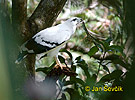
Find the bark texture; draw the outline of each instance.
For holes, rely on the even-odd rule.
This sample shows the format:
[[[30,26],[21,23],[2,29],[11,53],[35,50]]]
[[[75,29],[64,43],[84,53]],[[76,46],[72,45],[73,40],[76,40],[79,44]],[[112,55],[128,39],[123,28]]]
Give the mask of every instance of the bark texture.
[[[18,41],[19,43],[20,41],[20,45],[25,39],[26,41],[26,39],[25,35],[26,37],[29,33],[28,28],[29,30],[27,23],[27,0],[12,0],[12,23],[14,31],[14,35]]]
[[[13,100],[27,100],[23,93],[22,94],[24,84],[28,77],[28,75],[30,75],[34,76],[35,72],[35,57],[34,55],[30,56],[28,56],[26,60],[21,63],[22,64],[17,65],[14,63],[17,57],[19,50],[19,46],[28,39],[42,29],[46,28],[52,25],[55,20],[59,14],[63,7],[66,2],[66,0],[41,0],[38,6],[30,18],[27,18],[27,0],[12,0],[12,21],[11,21],[9,16],[6,18],[3,10],[2,14],[0,14],[0,16],[2,15],[1,19],[0,24],[2,25],[3,32],[2,32],[4,37],[5,55],[7,59],[6,62],[8,64],[9,74],[10,76],[13,96]],[[1,21],[2,22],[4,23],[1,24]],[[9,22],[12,22],[12,26],[11,23]],[[1,5],[0,8],[2,7]]]
[[[41,1],[36,9],[32,15],[28,20],[30,28],[30,30],[32,34],[32,35],[40,31],[40,30],[51,26],[55,20],[58,16],[61,11],[67,0],[41,0]]]
[[[43,29],[51,26],[61,11],[67,0],[41,0],[38,6],[31,16],[27,21],[27,0],[13,0],[12,5],[12,19],[13,25],[15,30],[14,31],[16,37],[20,43],[18,44],[20,45],[25,41],[29,39],[31,37],[38,32]],[[32,56],[28,56],[26,60],[26,66],[28,70],[31,74],[33,76],[34,76],[35,70],[35,55],[30,55]]]

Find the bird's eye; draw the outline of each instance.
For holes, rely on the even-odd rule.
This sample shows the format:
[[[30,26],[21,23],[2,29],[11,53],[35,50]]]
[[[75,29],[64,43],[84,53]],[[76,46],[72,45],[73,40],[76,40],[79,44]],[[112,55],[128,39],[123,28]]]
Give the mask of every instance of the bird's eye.
[[[76,18],[71,21],[76,21],[78,19]]]

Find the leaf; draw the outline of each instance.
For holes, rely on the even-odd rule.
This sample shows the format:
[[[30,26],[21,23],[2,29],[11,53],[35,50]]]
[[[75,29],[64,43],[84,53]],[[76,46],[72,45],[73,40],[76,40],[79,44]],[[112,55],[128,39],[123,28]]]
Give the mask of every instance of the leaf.
[[[90,75],[88,71],[88,67],[87,69],[88,66],[79,64],[77,65],[80,66],[83,70],[85,74],[87,77],[88,78],[90,78]]]
[[[108,51],[110,47],[108,46],[111,44],[105,41],[101,41],[103,42],[103,45],[105,52]]]
[[[82,56],[78,56],[75,60],[77,60],[77,64],[78,63],[82,60],[81,57]]]
[[[120,46],[116,45],[112,45],[111,47],[110,45],[110,50],[114,50],[121,53],[123,57],[124,56],[125,57],[126,56],[124,52],[123,53],[124,48]]]
[[[106,42],[110,44],[110,42],[113,40],[111,39],[113,38],[109,37],[104,41]]]
[[[72,82],[82,84],[80,85],[85,86],[85,82],[79,78],[72,77],[71,80]]]
[[[80,56],[76,58],[77,62],[76,61],[77,65],[77,66],[82,67],[80,68],[84,70],[82,71],[84,71],[86,76],[88,77],[86,78],[90,78],[90,75],[88,70],[88,66],[86,62],[84,61],[86,60],[81,59],[81,56]]]
[[[41,71],[46,74],[48,73],[48,71],[49,67],[45,67],[43,68],[37,68],[36,71],[37,72]]]
[[[95,54],[95,53],[99,51],[98,50],[97,46],[93,46],[95,47],[92,47],[88,53],[89,56],[91,56]]]
[[[109,74],[110,72],[107,66],[106,65],[102,65],[104,70],[106,70]]]
[[[119,79],[120,77],[123,73],[121,70],[117,70],[113,71],[113,72],[102,77],[98,83],[98,84],[103,83],[107,81],[110,81],[114,79]]]
[[[64,84],[64,86],[70,85],[74,84],[74,81],[65,81]]]
[[[38,68],[37,67],[36,72],[42,71],[43,73],[47,74],[50,73],[48,72],[52,70],[51,69],[55,66],[56,62],[54,62],[50,67]]]
[[[123,48],[120,46],[116,45],[112,45],[111,47],[110,45],[110,50],[114,50],[120,52],[122,55],[123,53]]]
[[[103,52],[104,50],[103,46],[100,44],[96,44],[96,45],[99,49],[99,51]]]
[[[60,99],[56,99],[59,100],[67,100],[66,97],[66,96],[63,92],[62,95]]]
[[[61,63],[65,63],[65,58],[59,55],[58,58],[59,59]]]
[[[80,100],[81,96],[79,93],[80,92],[76,90],[71,88],[66,88],[64,91],[68,92],[70,95],[70,100]]]
[[[111,6],[117,10],[118,14],[120,14],[122,17],[122,9],[119,7],[121,7],[121,3],[120,0],[98,0],[100,3],[109,8]]]
[[[62,50],[59,51],[62,52],[66,52],[69,56],[72,61],[73,57],[71,53],[67,50],[66,49],[62,49]]]
[[[75,73],[76,69],[76,66],[75,65],[71,65],[72,72],[73,70]]]
[[[118,64],[127,69],[129,69],[130,64],[127,63],[120,59],[115,59],[111,61],[115,64]]]
[[[95,85],[97,77],[97,75],[93,74],[92,77],[86,79],[86,85],[91,86]]]

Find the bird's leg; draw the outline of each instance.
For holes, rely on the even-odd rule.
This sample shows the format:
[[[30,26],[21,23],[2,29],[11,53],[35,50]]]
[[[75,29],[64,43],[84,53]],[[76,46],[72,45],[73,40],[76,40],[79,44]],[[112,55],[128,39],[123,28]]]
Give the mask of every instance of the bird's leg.
[[[63,69],[62,65],[57,56],[55,56],[56,65],[57,63],[61,68],[62,69]]]

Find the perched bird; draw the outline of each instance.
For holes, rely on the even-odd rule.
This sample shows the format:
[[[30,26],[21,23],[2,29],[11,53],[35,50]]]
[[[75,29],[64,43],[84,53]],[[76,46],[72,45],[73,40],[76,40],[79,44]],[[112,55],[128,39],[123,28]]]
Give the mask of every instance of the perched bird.
[[[21,50],[16,61],[14,62],[18,64],[29,54],[39,54],[44,53],[44,56],[41,57],[44,57],[45,55],[55,57],[56,63],[60,65],[61,69],[62,68],[61,64],[58,58],[58,53],[59,51],[63,46],[71,37],[75,32],[78,24],[84,21],[80,18],[76,17],[71,17],[73,18],[70,18],[61,24],[59,24],[55,26],[42,30],[36,34],[30,39],[24,43],[21,47]]]

